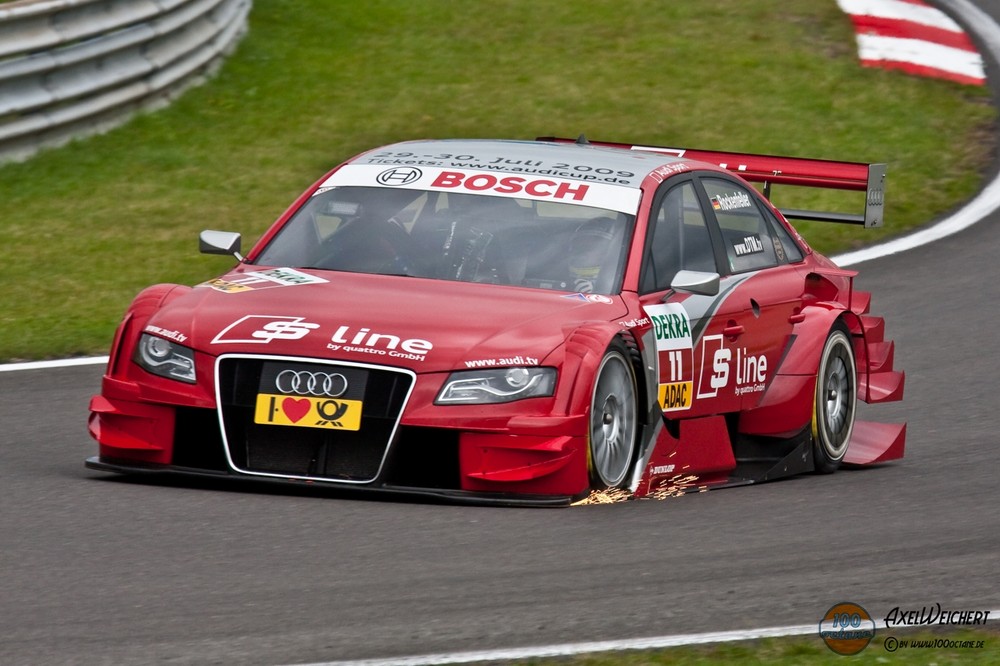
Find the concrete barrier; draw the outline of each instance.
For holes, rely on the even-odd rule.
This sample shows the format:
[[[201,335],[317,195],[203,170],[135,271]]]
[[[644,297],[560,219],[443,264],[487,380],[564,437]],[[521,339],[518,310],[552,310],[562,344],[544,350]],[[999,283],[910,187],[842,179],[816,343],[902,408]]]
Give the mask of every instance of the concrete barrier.
[[[58,146],[76,138],[104,131],[121,124],[138,111],[161,107],[214,71],[247,29],[252,0],[21,0],[0,5],[0,163],[26,159],[42,148]]]

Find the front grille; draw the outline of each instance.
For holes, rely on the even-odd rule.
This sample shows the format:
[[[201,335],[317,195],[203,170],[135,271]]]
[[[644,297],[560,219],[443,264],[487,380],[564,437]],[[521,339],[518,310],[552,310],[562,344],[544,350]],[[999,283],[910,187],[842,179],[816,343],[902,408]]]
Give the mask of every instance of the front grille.
[[[292,358],[233,355],[221,357],[217,368],[218,400],[224,426],[225,443],[231,464],[238,471],[254,474],[359,483],[371,481],[378,477],[413,382],[414,375],[407,371],[363,364],[329,363]],[[351,426],[350,411],[342,420],[303,418],[292,424],[281,408],[282,403],[303,403],[312,398],[323,402],[323,409],[335,414],[345,402],[359,403],[360,421]],[[275,380],[282,373],[291,373],[336,375],[349,388],[335,398],[322,397],[322,385],[309,388],[304,382],[293,391],[289,383]],[[287,424],[257,423],[275,414]],[[336,395],[342,387],[339,379],[336,386],[326,388]],[[318,423],[337,424],[333,427],[311,427]],[[289,410],[292,419],[300,415]]]

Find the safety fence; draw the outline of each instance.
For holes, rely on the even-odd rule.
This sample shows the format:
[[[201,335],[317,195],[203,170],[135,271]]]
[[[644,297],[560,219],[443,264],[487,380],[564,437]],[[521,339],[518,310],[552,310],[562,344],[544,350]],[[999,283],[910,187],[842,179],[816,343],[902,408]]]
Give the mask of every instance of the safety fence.
[[[252,0],[21,0],[0,5],[0,163],[25,159],[42,148],[60,145],[74,138],[105,131],[124,122],[137,111],[161,107],[212,72],[246,31]]]

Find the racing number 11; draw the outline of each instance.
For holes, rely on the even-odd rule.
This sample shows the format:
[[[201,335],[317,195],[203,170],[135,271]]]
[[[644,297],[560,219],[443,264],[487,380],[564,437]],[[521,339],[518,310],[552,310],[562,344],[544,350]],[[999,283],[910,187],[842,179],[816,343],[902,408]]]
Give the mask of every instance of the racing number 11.
[[[681,381],[683,378],[683,362],[681,350],[673,350],[668,353],[668,360],[670,368],[670,380],[673,382]]]

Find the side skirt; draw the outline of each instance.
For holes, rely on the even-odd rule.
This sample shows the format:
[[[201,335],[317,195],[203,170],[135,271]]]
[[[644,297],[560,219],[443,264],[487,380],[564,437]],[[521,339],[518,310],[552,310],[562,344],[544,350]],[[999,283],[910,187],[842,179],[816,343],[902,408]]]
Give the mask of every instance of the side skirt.
[[[745,436],[737,436],[732,445],[737,464],[727,482],[718,487],[727,487],[760,483],[812,472],[814,471],[814,464],[811,429],[807,427],[797,435],[789,439],[781,439]]]

